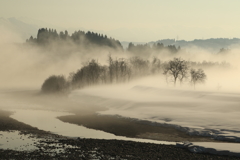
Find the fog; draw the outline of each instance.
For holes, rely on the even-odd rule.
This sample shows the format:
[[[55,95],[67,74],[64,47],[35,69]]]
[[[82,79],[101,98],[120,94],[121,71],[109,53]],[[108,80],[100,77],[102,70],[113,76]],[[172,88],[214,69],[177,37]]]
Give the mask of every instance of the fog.
[[[91,53],[87,53],[83,47],[82,52],[74,52],[72,48],[77,47],[70,43],[70,44],[60,47],[53,43],[49,49],[45,49],[40,47],[28,45],[24,42],[22,42],[18,34],[14,33],[9,30],[5,28],[0,28],[0,46],[1,50],[0,61],[0,75],[1,73],[0,86],[2,88],[10,88],[14,87],[21,88],[27,87],[27,88],[31,87],[40,89],[42,84],[46,78],[52,75],[63,75],[67,77],[70,72],[75,72],[82,67],[84,63],[86,63],[92,59],[97,59],[100,64],[100,62],[107,63],[107,55],[109,55],[109,50],[102,49],[96,48],[89,51]]]
[[[74,91],[70,94],[69,98],[75,101],[81,102],[88,106],[106,107],[108,109],[96,112],[101,115],[106,115],[119,116],[136,120],[143,121],[149,125],[170,126],[182,131],[186,132],[191,135],[198,135],[207,136],[216,139],[238,142],[240,138],[239,129],[240,124],[238,119],[240,110],[239,108],[240,98],[240,94],[235,90],[222,91],[222,89],[218,90],[215,86],[211,88],[207,86],[203,87],[198,86],[196,90],[189,87],[163,87],[162,84],[161,77],[156,77],[152,78],[148,77],[141,80],[126,84],[110,86],[104,86],[92,87]]]
[[[180,52],[172,54],[167,50],[159,52],[152,52],[151,54],[142,56],[150,61],[154,56],[160,59],[162,63],[172,60],[175,57],[180,57],[185,60],[200,63],[204,61],[209,62],[219,62],[217,64],[226,63],[231,65],[226,67],[216,65],[211,67],[205,66],[203,69],[207,76],[206,82],[202,84],[197,84],[195,90],[188,79],[181,86],[178,81],[175,87],[172,82],[166,83],[166,79],[162,71],[157,74],[132,79],[128,82],[88,86],[82,89],[73,91],[69,95],[70,99],[77,95],[81,100],[79,92],[90,96],[89,102],[95,101],[92,96],[102,97],[103,95],[110,99],[122,99],[130,101],[141,101],[145,102],[164,101],[183,101],[185,103],[194,101],[195,104],[202,103],[201,99],[195,101],[196,97],[219,93],[220,94],[226,94],[234,99],[235,94],[234,93],[239,94],[240,85],[239,62],[238,64],[240,48],[232,46],[231,48],[231,52],[222,54],[212,53],[207,50],[201,49],[194,46],[182,49]],[[113,59],[120,58],[129,58],[135,55],[131,53],[111,50],[108,48],[93,47],[87,51],[83,46],[80,52],[73,49],[77,46],[70,43],[60,47],[54,43],[47,49],[42,48],[35,45],[29,45],[24,42],[19,43],[19,36],[1,27],[0,46],[1,50],[0,59],[0,72],[1,76],[0,83],[0,88],[14,89],[18,88],[25,89],[33,89],[40,91],[43,83],[45,79],[52,75],[63,75],[67,78],[70,72],[75,72],[92,59],[96,59],[102,65],[108,64],[108,55],[112,55]],[[144,87],[152,93],[155,93],[155,89],[161,91],[160,93],[156,92],[156,94],[149,94],[142,93]],[[65,104],[55,103],[53,107],[63,106],[58,108],[67,109],[70,108],[64,108],[68,102]],[[34,99],[24,99],[32,104],[34,103]],[[86,99],[82,99],[81,103],[89,103]],[[230,100],[225,95],[224,95],[227,104]],[[142,90],[135,90],[140,87]],[[119,105],[123,103],[114,103],[115,104]],[[78,105],[73,105],[75,109]],[[180,95],[183,93],[185,94],[184,96]],[[204,99],[203,103],[207,103]],[[132,91],[134,88],[134,95]]]
[[[57,43],[51,42],[52,44],[44,47],[28,44],[24,42],[19,42],[19,36],[9,31],[5,28],[1,28],[0,43],[0,89],[1,109],[34,109],[60,111],[67,111],[71,113],[96,113],[100,115],[116,115],[137,120],[143,120],[152,125],[160,125],[169,126],[193,135],[199,135],[208,136],[217,139],[232,141],[239,141],[240,137],[239,130],[240,121],[238,120],[240,109],[239,110],[240,96],[240,77],[239,70],[240,48],[234,46],[230,46],[231,50],[227,53],[212,53],[206,49],[201,49],[194,46],[188,48],[184,48],[180,51],[176,53],[172,53],[168,50],[154,51],[147,55],[142,53],[136,54],[125,51],[114,50],[107,47],[92,46],[88,49],[82,46],[77,46],[69,42],[61,46]],[[109,65],[109,54],[115,61],[119,58],[129,59],[134,56],[138,56],[151,62],[154,57],[160,59],[162,67],[175,57],[188,61],[192,68],[202,68],[206,74],[207,78],[205,83],[197,83],[195,89],[190,82],[191,76],[181,84],[177,80],[176,87],[171,80],[167,83],[165,75],[163,75],[163,68],[154,74],[147,73],[143,76],[137,76],[127,81],[114,81],[114,83],[102,83],[89,85],[71,90],[64,96],[58,96],[47,94],[40,94],[42,84],[50,75],[63,75],[67,78],[70,73],[75,73],[84,66],[94,59],[101,65]],[[8,92],[4,89],[12,89],[13,91]],[[30,124],[26,119],[24,123]],[[33,91],[25,91],[29,89],[33,89]],[[28,116],[26,111],[25,119]],[[20,116],[19,121],[24,117]]]
[[[40,88],[45,79],[51,75],[63,75],[67,77],[71,72],[75,72],[92,59],[96,59],[102,65],[108,64],[108,55],[112,54],[113,58],[129,58],[133,56],[141,56],[150,60],[154,57],[159,58],[163,62],[168,61],[176,57],[180,57],[186,61],[201,62],[205,61],[210,62],[218,62],[220,63],[225,62],[231,65],[229,68],[209,67],[203,68],[207,76],[206,84],[196,86],[198,90],[207,89],[214,91],[218,88],[225,91],[238,91],[240,86],[239,83],[240,78],[239,71],[239,65],[238,61],[240,57],[239,52],[240,52],[240,48],[235,48],[230,46],[232,52],[225,54],[212,53],[207,50],[201,49],[193,46],[188,48],[184,48],[182,51],[175,54],[171,54],[167,51],[157,52],[153,52],[147,56],[142,54],[136,55],[125,52],[115,52],[112,50],[96,47],[89,50],[83,49],[80,51],[75,51],[71,48],[77,47],[72,44],[61,46],[60,50],[57,44],[52,44],[50,49],[46,50],[36,46],[27,45],[23,42],[19,43],[20,39],[19,35],[13,33],[5,28],[1,28],[0,43],[1,50],[0,65],[0,72],[1,76],[0,83],[0,88],[19,87],[17,88],[28,87]],[[160,73],[156,81],[161,82],[155,84],[159,87],[167,87],[166,83],[164,83],[164,76]],[[191,88],[188,81],[181,88]],[[150,85],[147,80],[144,85]],[[177,87],[179,87],[178,83]]]

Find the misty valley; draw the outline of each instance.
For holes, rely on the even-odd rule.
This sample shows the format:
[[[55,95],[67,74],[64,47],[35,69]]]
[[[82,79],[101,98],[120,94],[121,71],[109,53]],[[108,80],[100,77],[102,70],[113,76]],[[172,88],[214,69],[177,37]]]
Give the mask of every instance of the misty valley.
[[[35,37],[31,35],[24,43],[11,43],[0,41],[1,54],[0,63],[0,159],[27,159],[116,159],[120,160],[131,159],[174,159],[174,155],[178,155],[180,159],[191,159],[196,155],[195,159],[240,159],[240,123],[239,119],[240,107],[240,80],[239,67],[240,49],[238,39],[217,39],[186,41],[174,39],[154,41],[147,43],[123,42],[103,34],[89,31],[76,31],[71,34],[66,30],[58,33],[56,29],[39,28]]]

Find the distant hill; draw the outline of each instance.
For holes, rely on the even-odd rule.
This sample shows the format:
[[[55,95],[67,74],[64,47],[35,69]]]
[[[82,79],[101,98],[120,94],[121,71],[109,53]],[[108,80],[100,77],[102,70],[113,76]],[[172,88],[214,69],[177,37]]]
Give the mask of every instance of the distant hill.
[[[162,44],[165,46],[173,45],[177,47],[179,46],[182,48],[197,47],[203,49],[208,50],[215,53],[219,51],[223,48],[228,49],[230,49],[234,47],[240,47],[240,39],[238,38],[229,39],[227,38],[212,38],[210,39],[196,39],[192,41],[179,40],[171,39],[164,39],[156,41],[146,42],[129,42],[125,41],[121,42],[122,46],[126,49],[128,47],[129,43],[132,43],[136,45],[143,44],[147,44],[151,46],[154,44],[158,44],[156,43]]]
[[[137,45],[142,44],[140,45],[146,44],[146,43],[150,45],[157,44],[157,43],[164,44],[164,46],[173,45],[177,47],[179,46],[182,48],[186,48],[194,46],[200,48],[208,50],[215,53],[219,51],[219,50],[223,48],[230,49],[235,46],[240,46],[240,39],[238,38],[229,39],[227,38],[212,38],[210,39],[196,39],[192,41],[179,40],[171,39],[164,39],[156,41],[146,42],[131,42],[135,45]],[[1,18],[0,16],[0,27],[3,28],[7,29],[12,32],[16,34],[24,41],[31,36],[33,37],[37,37],[37,31],[39,28],[46,27],[50,28],[54,26],[48,26],[48,24],[44,22],[30,19],[22,18]],[[121,44],[124,49],[128,49],[127,48],[130,42],[123,41]],[[69,30],[69,33],[74,33],[73,30]],[[57,30],[60,27],[56,27]],[[80,28],[84,31],[85,29]],[[86,30],[85,33],[87,33]]]
[[[132,42],[122,41],[121,43],[124,49],[127,49],[129,45],[129,43],[133,43],[135,45],[140,45],[138,44],[143,45],[147,43],[145,42]]]
[[[172,45],[179,46],[182,48],[186,48],[195,46],[196,47],[208,50],[214,52],[216,52],[223,48],[227,48],[231,49],[231,47],[238,46],[240,46],[240,39],[238,38],[229,39],[227,38],[213,38],[209,39],[196,39],[192,41],[179,40],[171,39],[167,39],[159,40],[154,42],[154,41],[148,43],[148,44],[161,43],[165,45]]]
[[[37,35],[36,31],[39,27],[38,26],[26,23],[15,18],[10,18],[4,19],[6,18],[0,18],[0,27],[7,29],[12,32],[20,36],[20,38],[24,41],[32,35],[32,36],[36,36]]]

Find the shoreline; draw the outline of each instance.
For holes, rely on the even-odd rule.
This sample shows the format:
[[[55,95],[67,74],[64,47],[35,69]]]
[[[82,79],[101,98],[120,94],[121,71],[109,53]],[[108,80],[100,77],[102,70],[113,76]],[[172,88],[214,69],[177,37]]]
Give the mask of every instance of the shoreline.
[[[173,127],[169,126],[157,125],[150,125],[144,121],[138,120],[131,118],[127,118],[118,116],[106,115],[100,115],[95,113],[84,115],[76,113],[74,114],[76,115],[61,116],[56,118],[62,121],[68,123],[79,125],[81,125],[87,128],[103,131],[109,133],[111,133],[118,136],[123,136],[131,138],[138,138],[156,140],[160,141],[179,142],[188,141],[193,142],[225,142],[223,141],[215,140],[210,137],[199,136],[195,135],[190,135]]]
[[[0,149],[0,156],[4,159],[30,159],[28,158],[37,159],[91,159],[92,153],[97,153],[99,159],[108,159],[112,157],[114,159],[225,159],[240,159],[239,157],[225,156],[215,155],[203,153],[193,153],[185,148],[180,148],[176,146],[162,145],[147,143],[117,140],[106,140],[77,138],[77,139],[70,138],[54,134],[46,131],[42,131],[37,128],[33,127],[17,121],[9,117],[11,112],[0,110],[0,131],[4,131],[17,130],[22,132],[23,134],[32,135],[37,138],[43,138],[46,140],[39,145],[37,150],[31,152]],[[82,121],[75,119],[79,123],[88,122],[89,128],[94,127],[96,128],[97,122],[104,124],[102,127],[106,129],[115,131],[119,133],[142,138],[149,138],[150,135],[154,139],[158,139],[155,137],[164,137],[167,135],[171,142],[171,137],[174,132],[179,133],[176,137],[180,135],[187,140],[185,136],[189,138],[194,136],[187,135],[181,131],[177,131],[173,128],[166,128],[161,132],[160,127],[154,128],[154,126],[146,126],[128,118],[123,119],[115,116],[109,117],[105,117],[97,115],[96,112],[100,110],[104,110],[107,108],[101,107],[101,108],[94,106],[85,106],[79,103],[71,101],[65,97],[39,95],[36,91],[22,91],[18,92],[11,92],[7,95],[17,100],[24,102],[43,105],[42,109],[47,109],[62,110],[68,106],[68,112],[77,114],[75,116],[82,118]],[[53,150],[54,149],[63,149],[64,152],[53,154],[47,151],[51,148],[49,144],[53,145]],[[116,130],[116,128],[125,128],[125,131],[134,126],[136,130],[129,132],[125,132],[121,130]],[[66,148],[67,145],[72,145],[80,148]],[[113,128],[105,121],[112,122]],[[149,129],[150,133],[142,133],[143,130],[147,131]],[[203,137],[193,137],[200,140]],[[212,142],[209,136],[206,138]],[[85,157],[79,157],[79,155],[84,155]],[[67,118],[68,122],[71,118],[69,117]],[[180,139],[175,140],[180,142]],[[161,133],[164,135],[159,135]],[[72,120],[74,120],[73,116]]]
[[[5,122],[0,124],[0,130],[7,131],[14,130],[18,130],[27,135],[30,134],[38,138],[45,138],[38,147],[38,149],[33,151],[22,151],[8,150],[0,149],[0,156],[4,159],[24,159],[28,158],[39,159],[51,159],[55,158],[60,159],[92,159],[97,158],[101,160],[112,158],[113,159],[130,159],[128,160],[137,159],[200,159],[220,159],[224,160],[229,159],[240,159],[240,158],[236,157],[207,154],[191,153],[188,149],[184,148],[180,148],[173,145],[167,145],[147,143],[136,142],[119,140],[112,140],[90,139],[79,138],[75,139],[65,137],[57,135],[44,131],[38,130],[38,129],[17,121],[9,117],[11,113],[9,112],[0,110],[0,122]],[[47,150],[63,149],[63,152],[53,154]],[[70,145],[75,147],[73,148],[66,148]],[[51,143],[53,146],[49,147]]]

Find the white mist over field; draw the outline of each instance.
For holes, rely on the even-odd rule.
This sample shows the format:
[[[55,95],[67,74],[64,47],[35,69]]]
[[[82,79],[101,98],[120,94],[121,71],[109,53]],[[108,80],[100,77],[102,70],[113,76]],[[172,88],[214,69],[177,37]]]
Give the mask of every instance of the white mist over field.
[[[172,83],[167,84],[164,75],[160,74],[155,76],[151,76],[136,80],[132,80],[130,83],[109,85],[95,86],[73,91],[69,96],[70,100],[81,102],[88,106],[93,106],[106,107],[107,109],[98,113],[101,115],[119,115],[123,117],[149,121],[149,124],[171,126],[190,134],[208,136],[218,139],[240,142],[240,121],[239,117],[240,111],[240,82],[239,65],[238,60],[240,59],[239,48],[233,48],[230,54],[219,55],[193,47],[187,48],[187,52],[171,55],[167,54],[151,55],[148,57],[157,56],[162,61],[167,61],[179,56],[184,60],[197,62],[208,61],[220,63],[224,61],[232,65],[228,68],[222,68],[214,67],[204,69],[207,79],[205,84],[197,84],[195,89],[186,81],[181,87],[178,83],[174,88]],[[84,62],[88,61],[92,58],[97,59],[102,64],[107,63],[107,56],[109,52],[102,50],[92,49],[92,53],[72,53],[68,56],[44,51],[39,48],[18,43],[18,36],[5,30],[0,34],[0,88],[36,88],[40,90],[41,86],[45,79],[51,75],[63,75],[68,76],[69,72],[74,72],[80,68]],[[128,57],[125,52],[121,56],[118,52],[115,57]],[[66,104],[66,110],[68,109]]]
[[[203,91],[176,89],[170,89],[159,87],[153,87],[149,84],[148,86],[138,85],[124,85],[120,87],[102,87],[85,89],[73,92],[71,97],[79,101],[83,101],[91,105],[95,105],[104,106],[109,108],[105,111],[98,112],[101,114],[116,115],[154,122],[161,124],[166,124],[177,128],[191,134],[204,135],[216,137],[233,136],[229,139],[234,139],[238,140],[240,137],[240,130],[238,126],[240,125],[239,114],[240,110],[239,106],[240,102],[240,93],[231,93]]]
[[[97,112],[101,115],[108,115],[124,117],[146,122],[150,125],[165,126],[170,126],[187,133],[191,135],[195,135],[206,136],[214,139],[235,142],[240,142],[240,121],[239,117],[240,111],[240,92],[229,92],[202,90],[185,89],[161,87],[156,87],[152,80],[146,80],[147,84],[145,83],[132,84],[117,86],[111,86],[97,87],[74,91],[69,97],[75,101],[80,101],[90,106],[103,106],[107,108],[107,110]],[[198,152],[228,155],[235,155],[239,156],[240,145],[235,143],[207,143],[201,142],[197,143],[191,142],[193,143],[180,143],[179,146],[187,148],[193,152]],[[155,82],[161,83],[160,77],[155,77]]]
[[[107,63],[107,56],[110,52],[103,49],[101,50],[97,48],[91,49],[89,54],[85,52],[84,47],[82,52],[72,52],[72,47],[77,47],[70,44],[67,46],[61,46],[63,50],[59,51],[57,46],[52,45],[52,47],[48,50],[40,47],[28,45],[24,42],[20,42],[20,38],[19,35],[5,28],[0,28],[0,72],[1,76],[0,81],[0,88],[13,88],[11,87],[24,88],[24,87],[31,88],[40,89],[42,84],[49,76],[54,75],[63,75],[67,78],[70,72],[75,72],[83,66],[83,64],[89,61],[94,58],[98,60],[101,64],[102,62]]]

